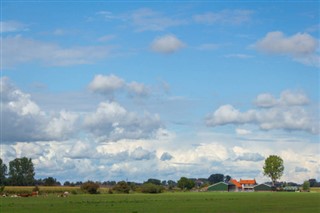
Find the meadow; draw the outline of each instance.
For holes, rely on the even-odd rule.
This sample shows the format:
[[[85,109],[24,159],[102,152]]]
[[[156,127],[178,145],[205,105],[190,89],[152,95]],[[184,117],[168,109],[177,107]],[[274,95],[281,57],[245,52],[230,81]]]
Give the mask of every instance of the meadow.
[[[65,198],[59,197],[55,194],[50,194],[47,196],[21,198],[3,197],[0,198],[0,213],[36,213],[40,212],[53,213],[66,212],[70,213],[83,212],[117,212],[121,213],[166,212],[193,213],[224,212],[229,213],[240,212],[288,212],[292,213],[297,212],[320,212],[320,193],[310,192],[312,193],[264,192],[242,193],[197,192],[177,192],[173,193],[168,192],[160,194],[144,194],[140,193],[128,194],[98,194],[96,195],[82,194],[71,195]]]

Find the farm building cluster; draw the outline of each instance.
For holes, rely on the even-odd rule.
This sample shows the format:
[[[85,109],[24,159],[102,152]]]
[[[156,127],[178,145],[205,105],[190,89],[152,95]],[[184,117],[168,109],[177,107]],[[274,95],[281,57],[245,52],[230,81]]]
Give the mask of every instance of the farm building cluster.
[[[272,186],[268,184],[263,183],[261,184],[257,184],[256,180],[246,180],[240,179],[240,181],[235,180],[237,179],[232,179],[228,182],[219,182],[214,184],[207,187],[207,191],[212,191],[231,192],[251,192],[268,191],[272,191]],[[287,191],[296,191],[299,189],[296,187],[285,187],[284,190]]]

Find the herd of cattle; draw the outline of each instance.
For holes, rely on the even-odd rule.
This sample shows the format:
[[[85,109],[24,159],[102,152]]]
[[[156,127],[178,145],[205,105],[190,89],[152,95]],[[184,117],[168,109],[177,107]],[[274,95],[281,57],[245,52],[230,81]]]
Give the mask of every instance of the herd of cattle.
[[[37,197],[39,196],[39,192],[37,191],[29,193],[23,193],[11,195],[10,197],[31,197],[35,196]],[[58,194],[58,197],[67,197],[69,196],[69,192],[67,191],[64,192],[60,194]],[[3,196],[1,197],[9,197],[9,195],[5,193],[1,195]],[[48,196],[46,193],[44,196]]]

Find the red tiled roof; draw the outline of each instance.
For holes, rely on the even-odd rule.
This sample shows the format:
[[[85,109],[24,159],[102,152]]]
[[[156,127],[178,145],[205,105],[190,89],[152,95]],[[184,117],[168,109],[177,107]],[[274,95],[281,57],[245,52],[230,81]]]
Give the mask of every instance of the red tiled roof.
[[[250,184],[255,185],[256,183],[256,181],[254,180],[241,180],[240,178],[240,184]]]
[[[241,184],[236,180],[235,179],[231,179],[230,182],[233,183],[236,187],[241,188],[242,188]]]

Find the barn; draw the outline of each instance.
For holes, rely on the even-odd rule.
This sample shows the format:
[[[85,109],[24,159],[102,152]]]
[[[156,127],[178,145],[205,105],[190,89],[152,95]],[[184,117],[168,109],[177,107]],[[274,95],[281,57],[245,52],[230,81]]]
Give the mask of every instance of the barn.
[[[218,182],[218,183],[208,186],[207,192],[208,191],[218,191],[223,192],[234,191],[235,187],[234,184],[227,183],[223,182]]]
[[[259,191],[271,191],[272,189],[272,187],[270,185],[262,183],[262,184],[257,185],[253,187],[253,190],[258,192]]]

